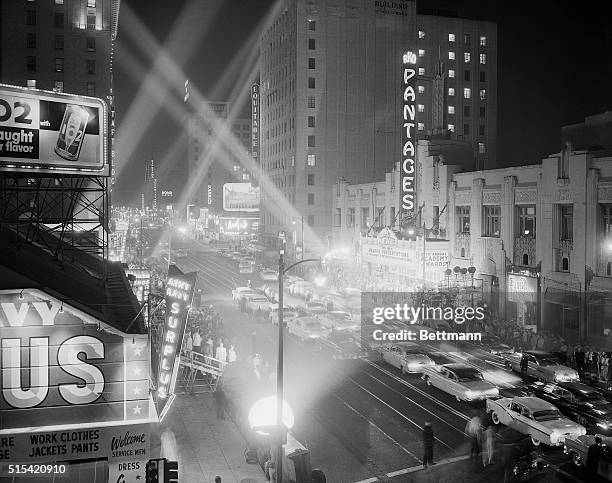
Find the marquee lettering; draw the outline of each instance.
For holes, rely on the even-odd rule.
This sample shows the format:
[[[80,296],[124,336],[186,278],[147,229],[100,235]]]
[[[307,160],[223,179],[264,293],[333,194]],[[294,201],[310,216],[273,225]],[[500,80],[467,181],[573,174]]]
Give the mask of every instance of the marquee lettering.
[[[415,106],[416,94],[414,88],[414,79],[416,75],[416,66],[417,58],[414,52],[409,51],[402,55],[403,71],[403,101],[402,112],[403,116],[402,131],[402,151],[403,161],[401,166],[400,197],[400,208],[406,215],[413,215],[415,204],[414,199],[416,191],[415,180],[415,162],[414,158],[415,152],[414,144],[415,110]]]

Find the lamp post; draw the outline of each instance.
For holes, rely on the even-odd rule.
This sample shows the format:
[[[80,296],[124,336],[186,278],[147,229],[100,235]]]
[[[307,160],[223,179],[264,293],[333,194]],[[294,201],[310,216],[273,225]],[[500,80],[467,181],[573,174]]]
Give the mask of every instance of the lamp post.
[[[278,280],[278,343],[277,366],[277,403],[276,422],[278,430],[278,442],[276,468],[276,483],[283,483],[283,447],[286,437],[286,432],[282,430],[283,424],[283,411],[284,389],[283,383],[284,365],[284,356],[283,335],[284,315],[283,311],[284,305],[283,280],[284,274],[294,267],[303,263],[310,262],[317,262],[321,263],[321,259],[303,259],[303,250],[301,260],[294,263],[285,268],[284,259],[284,248],[281,248],[279,255]]]
[[[304,258],[304,217],[300,215],[301,227],[301,236],[300,240],[301,246],[301,255],[300,259],[303,260]],[[296,218],[292,219],[292,224],[295,225],[296,223]]]

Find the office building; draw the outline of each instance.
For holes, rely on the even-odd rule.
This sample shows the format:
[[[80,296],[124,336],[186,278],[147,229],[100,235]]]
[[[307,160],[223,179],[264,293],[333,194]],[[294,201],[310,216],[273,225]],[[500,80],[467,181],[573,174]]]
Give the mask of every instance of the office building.
[[[262,193],[262,234],[273,238],[278,231],[291,229],[292,218],[282,207],[291,202],[317,236],[306,240],[305,246],[329,245],[332,222],[331,186],[340,176],[350,183],[381,181],[401,158],[402,102],[402,56],[407,50],[416,53],[418,70],[416,101],[417,136],[424,138],[438,137],[470,142],[473,150],[473,169],[495,166],[497,33],[495,23],[418,14],[415,1],[392,2],[357,0],[331,1],[286,0],[284,7],[260,38],[261,120],[261,166],[282,195],[283,199],[270,199],[271,193]]]

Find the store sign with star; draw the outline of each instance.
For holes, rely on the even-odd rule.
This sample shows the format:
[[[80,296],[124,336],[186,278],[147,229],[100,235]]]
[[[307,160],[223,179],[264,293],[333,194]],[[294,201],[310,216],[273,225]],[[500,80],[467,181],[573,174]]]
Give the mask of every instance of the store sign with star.
[[[52,430],[56,427],[76,427],[147,422],[155,418],[149,391],[148,335],[125,334],[71,305],[69,301],[61,301],[39,290],[0,290],[0,339],[1,351],[0,434],[30,430]]]

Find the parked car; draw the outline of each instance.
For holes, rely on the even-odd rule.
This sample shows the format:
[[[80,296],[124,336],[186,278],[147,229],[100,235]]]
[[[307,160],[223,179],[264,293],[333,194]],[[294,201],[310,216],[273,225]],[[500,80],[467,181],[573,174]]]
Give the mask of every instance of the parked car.
[[[562,445],[566,438],[574,438],[586,434],[585,427],[564,417],[555,405],[536,397],[516,397],[510,398],[489,399],[486,403],[486,411],[491,414],[493,423],[512,427],[519,432],[530,435],[533,444],[537,446],[541,443],[552,446]]]
[[[260,272],[259,276],[260,276],[261,280],[266,281],[277,281],[278,279],[278,272],[271,269],[265,269]]]
[[[602,394],[593,387],[580,383],[562,383],[556,384],[535,383],[530,386],[534,395],[555,405],[564,415],[589,429],[605,434],[612,435],[612,403],[603,398]]]
[[[360,328],[360,323],[354,320],[353,316],[350,313],[342,311],[330,311],[321,313],[318,317],[322,325],[328,328],[336,331],[351,330],[356,330]]]
[[[404,373],[418,373],[422,372],[425,367],[434,367],[436,363],[425,354],[418,352],[418,345],[409,342],[407,343],[389,344],[378,347],[376,351],[380,356],[383,361],[399,369]]]
[[[330,333],[330,330],[322,326],[317,318],[310,316],[303,317],[299,317],[291,319],[287,321],[287,331],[291,334],[295,335],[303,341],[308,340],[313,340],[327,337]]]
[[[232,297],[233,301],[239,302],[242,298],[245,298],[251,296],[259,294],[256,290],[250,287],[236,287],[236,288],[232,290]]]
[[[555,356],[548,352],[537,350],[531,350],[521,353],[517,352],[503,355],[507,367],[516,372],[521,373],[521,368],[520,364],[524,354],[527,359],[528,363],[527,371],[527,375],[546,382],[579,382],[579,376],[577,371],[562,364]]]
[[[458,363],[452,363],[439,366],[427,366],[423,368],[423,378],[427,384],[435,387],[454,396],[459,401],[472,401],[485,399],[498,396],[499,392],[498,388],[494,385],[484,380],[481,372],[469,365]]]

